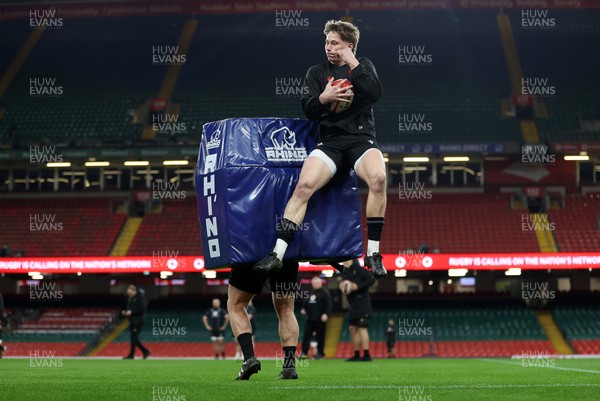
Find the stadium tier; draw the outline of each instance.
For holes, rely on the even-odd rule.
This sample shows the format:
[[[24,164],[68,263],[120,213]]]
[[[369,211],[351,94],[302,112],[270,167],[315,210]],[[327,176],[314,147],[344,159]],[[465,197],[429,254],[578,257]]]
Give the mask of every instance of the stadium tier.
[[[399,199],[398,195],[388,195],[386,220],[381,247],[383,253],[396,253],[411,250],[416,251],[425,245],[430,252],[436,250],[442,253],[487,252],[539,252],[540,248],[533,230],[523,230],[523,218],[530,215],[527,209],[510,209],[511,194],[492,193],[470,194],[452,194],[436,193],[427,200]],[[75,256],[96,256],[109,255],[126,221],[125,214],[113,212],[118,204],[124,204],[125,197],[90,199],[86,198],[23,200],[16,202],[9,200],[0,201],[6,231],[3,240],[3,245],[9,245],[13,253],[21,251],[27,256],[58,256],[68,254]],[[185,199],[162,203],[144,216],[127,253],[128,256],[151,256],[167,249],[182,256],[202,255],[195,196],[190,196]],[[600,212],[600,198],[596,195],[569,195],[564,198],[564,207],[549,210],[548,222],[553,225],[553,233],[559,252],[590,252],[600,249],[600,235],[597,218]],[[31,213],[32,208],[43,208],[44,213]],[[366,196],[361,195],[362,209],[366,204]],[[366,222],[363,211],[363,228]],[[366,242],[366,231],[363,236]]]
[[[117,310],[109,308],[62,308],[45,308],[24,316],[23,321],[16,329],[5,337],[6,343],[10,343],[10,354],[16,356],[48,355],[59,356],[82,356],[88,348],[101,334],[105,327],[117,320]]]
[[[361,48],[376,65],[385,90],[375,110],[379,139],[382,144],[409,143],[501,142],[519,144],[522,140],[518,119],[502,118],[500,103],[511,96],[511,87],[495,11],[465,10],[453,12],[416,10],[402,13],[358,12],[354,20],[369,33],[361,39]],[[40,142],[97,145],[104,141],[135,142],[142,130],[141,121],[135,117],[139,108],[155,97],[166,78],[167,66],[153,60],[154,48],[177,44],[187,18],[181,16],[84,19],[69,21],[69,29],[43,34],[1,101],[6,111],[0,121],[0,140],[8,142],[10,136],[18,136],[21,146]],[[322,61],[320,24],[300,30],[277,30],[268,14],[256,14],[251,17],[236,15],[200,17],[178,79],[173,85],[171,101],[187,130],[197,136],[203,123],[229,117],[268,116],[301,117],[300,99],[306,68]],[[517,29],[521,18],[515,13],[509,14],[525,75],[548,77],[562,96],[546,99],[550,117],[538,121],[543,138],[549,140],[590,140],[595,134],[579,133],[579,117],[595,113],[599,102],[593,90],[600,81],[600,77],[588,57],[598,58],[597,44],[589,41],[590,31],[579,27],[593,29],[595,20],[587,15],[590,11],[553,11],[560,23],[558,29],[541,31]],[[2,29],[9,33],[0,45],[6,55],[0,67],[13,57],[29,31],[28,26],[3,23]],[[262,44],[259,48],[249,46],[238,49],[238,59],[252,59],[254,68],[241,73],[236,63],[218,63],[222,52],[233,40]],[[30,79],[52,77],[63,91],[59,98],[30,96]],[[294,42],[294,51],[302,55],[303,63],[273,63],[270,56]],[[432,128],[416,133],[400,129],[399,121],[416,115]],[[337,13],[307,13],[310,21],[323,21],[337,17]],[[402,61],[402,55],[424,56],[426,61],[411,63]],[[548,64],[548,54],[558,55]],[[291,91],[296,85],[300,92]]]
[[[154,356],[177,357],[214,357],[210,335],[202,324],[203,311],[181,310],[176,311],[168,310],[166,311],[150,311],[147,315],[141,337]],[[277,321],[276,315],[272,309],[260,310],[257,315],[256,354],[260,356],[273,357],[280,349],[280,341],[278,336]],[[99,356],[121,357],[127,354],[129,350],[129,332],[124,331],[118,337],[99,352]],[[226,352],[229,357],[235,355],[235,347],[230,327],[225,331]]]
[[[397,334],[396,357],[509,357],[514,355],[557,354],[552,344],[546,337],[533,311],[525,306],[500,306],[495,307],[421,307],[376,308],[369,325],[372,356],[383,358],[387,356],[385,330],[390,319],[395,321]],[[201,322],[202,313],[190,310],[156,310],[148,313],[142,337],[155,356],[174,357],[214,357],[209,334],[204,328]],[[599,352],[600,331],[598,311],[592,308],[556,306],[553,311],[556,322],[573,348],[579,353],[591,354]],[[272,309],[261,308],[257,314],[256,352],[258,356],[273,357],[280,351],[276,317]],[[129,332],[122,332],[115,340],[100,351],[98,356],[119,357],[127,354],[129,347]],[[346,316],[340,335],[336,357],[347,358],[353,354]],[[235,351],[232,335],[228,327],[225,337],[227,355],[231,356]],[[301,340],[305,317],[299,315]]]
[[[77,143],[92,146],[103,142],[120,141],[135,142],[141,131],[141,125],[133,123],[137,108],[156,94],[168,66],[152,64],[152,43],[176,43],[183,18],[177,18],[166,24],[164,18],[132,18],[69,20],[70,30],[59,30],[43,35],[18,73],[9,89],[2,99],[6,112],[4,118],[0,119],[0,138],[6,138],[12,129],[21,146],[42,141],[55,144]],[[62,88],[62,95],[53,97],[31,97],[30,92],[30,79],[49,78],[56,79],[52,86]],[[133,24],[137,29],[130,29]]]
[[[491,252],[537,252],[539,249],[534,232],[522,232],[522,217],[529,212],[525,209],[510,209],[510,195],[504,194],[446,194],[434,193],[428,201],[400,199],[397,195],[388,195],[386,223],[383,233],[382,248],[383,252],[395,253],[407,250],[417,250],[423,245],[427,245],[430,252],[436,249],[443,253],[477,252],[484,250]],[[366,201],[363,197],[363,206]]]
[[[597,308],[583,307],[568,307],[564,306],[555,308],[553,311],[554,318],[561,329],[565,336],[577,353],[584,354],[600,354],[600,312]]]
[[[550,29],[539,29],[521,26],[522,22],[521,11],[508,11],[510,18],[524,78],[547,80],[539,88],[551,88],[553,92],[539,98],[537,123],[542,140],[552,142],[598,141],[599,129],[584,130],[581,125],[582,120],[597,118],[600,102],[595,89],[600,86],[600,73],[594,66],[600,64],[600,31],[598,27],[598,11],[566,10],[548,13],[548,18],[555,20],[555,26]]]
[[[439,308],[424,308],[402,307],[397,309],[385,308],[377,308],[371,318],[369,331],[373,349],[372,354],[377,357],[387,357],[387,350],[385,332],[390,319],[395,322],[397,335],[396,357],[419,357],[428,356],[451,357],[503,357],[522,354],[534,350],[541,352],[555,353],[551,343],[547,340],[532,311],[524,307],[464,308],[451,307]],[[350,357],[354,352],[347,327],[349,322],[346,318],[337,353],[337,357]]]
[[[26,256],[60,256],[64,255],[83,256],[103,256],[108,255],[126,219],[125,214],[112,213],[110,209],[111,199],[105,199],[75,198],[55,199],[21,199],[17,201],[5,199],[0,201],[0,206],[3,225],[2,245],[8,245],[13,253],[20,252]]]
[[[184,200],[165,203],[161,213],[150,213],[145,215],[128,252],[128,256],[145,255],[152,255],[161,250],[170,250],[181,255],[202,255],[202,248],[200,238],[200,231],[196,206],[196,197],[189,197]]]
[[[422,357],[509,357],[515,355],[556,354],[556,350],[546,337],[532,310],[524,306],[499,306],[495,307],[389,307],[377,307],[370,321],[371,353],[376,358],[387,358],[385,331],[390,318],[396,323],[396,356],[401,358]],[[11,355],[27,356],[30,349],[56,352],[58,356],[78,356],[91,350],[105,326],[115,322],[117,310],[108,308],[47,308],[36,318],[28,318],[4,340],[11,346]],[[150,310],[140,337],[155,357],[214,357],[209,333],[203,327],[201,310]],[[557,323],[574,349],[579,353],[593,354],[599,352],[600,331],[598,311],[592,308],[556,306],[553,311]],[[259,308],[257,315],[256,354],[262,357],[275,357],[280,351],[276,317],[272,309]],[[95,355],[107,357],[123,357],[129,351],[129,331],[124,331]],[[335,357],[347,358],[353,354],[346,316],[339,338]],[[226,352],[230,358],[235,352],[234,340],[229,327],[225,332]],[[303,317],[299,315],[302,340]]]
[[[593,195],[582,196],[576,195],[566,197],[563,209],[553,209],[549,210],[549,219],[556,225],[555,230],[555,237],[559,250],[564,252],[577,251],[595,251],[600,249],[600,234],[598,217],[600,212],[600,197]]]

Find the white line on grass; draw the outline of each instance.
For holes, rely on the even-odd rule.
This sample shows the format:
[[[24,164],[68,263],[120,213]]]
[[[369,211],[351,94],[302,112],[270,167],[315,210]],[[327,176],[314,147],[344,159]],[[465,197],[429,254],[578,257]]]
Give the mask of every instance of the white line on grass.
[[[547,384],[500,384],[496,385],[490,384],[452,385],[429,386],[415,385],[392,386],[392,385],[379,386],[361,385],[349,385],[327,386],[275,386],[270,389],[286,389],[290,390],[295,389],[299,390],[312,389],[394,389],[410,387],[429,389],[500,389],[523,388],[549,388],[572,387],[600,387],[600,383],[568,383],[564,384],[556,383],[549,383]]]
[[[538,367],[552,369],[578,372],[585,373],[600,374],[600,371],[587,369],[573,368],[554,366],[523,366],[526,367]],[[490,362],[503,363],[518,366],[522,366],[521,362],[515,362],[503,360],[485,359],[480,359],[483,361]]]

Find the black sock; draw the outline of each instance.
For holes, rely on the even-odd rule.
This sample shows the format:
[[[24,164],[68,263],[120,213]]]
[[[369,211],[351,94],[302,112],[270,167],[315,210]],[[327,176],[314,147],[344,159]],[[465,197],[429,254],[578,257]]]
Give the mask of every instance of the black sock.
[[[295,368],[295,358],[296,346],[290,346],[286,347],[283,347],[284,357],[283,369],[284,368]]]
[[[244,357],[244,361],[250,358],[255,356],[254,350],[252,342],[252,334],[250,333],[241,333],[237,338],[237,340],[239,344],[242,351]]]
[[[300,228],[297,224],[283,217],[277,225],[276,231],[278,239],[284,240],[287,244],[291,243]]]
[[[372,218],[367,218],[368,240],[377,241],[381,240],[382,231],[385,219],[382,217],[370,217]]]
[[[359,358],[360,356],[360,352],[357,350],[354,351],[354,356],[355,358]]]
[[[363,355],[363,357],[370,357],[370,353],[368,349],[366,350],[364,350]]]
[[[224,359],[225,357],[225,352],[221,352],[223,353],[221,354]]]

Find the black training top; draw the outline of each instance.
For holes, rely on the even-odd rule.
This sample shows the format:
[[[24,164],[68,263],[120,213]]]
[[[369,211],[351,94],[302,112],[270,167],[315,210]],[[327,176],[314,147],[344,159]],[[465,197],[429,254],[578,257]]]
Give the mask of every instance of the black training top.
[[[355,258],[351,266],[350,266],[346,275],[346,278],[357,285],[357,290],[352,292],[348,296],[348,300],[350,305],[349,310],[349,319],[355,319],[372,315],[372,309],[369,291],[369,287],[375,283],[375,280],[370,272],[361,266]]]
[[[129,323],[133,325],[144,324],[144,316],[147,307],[145,298],[145,294],[143,290],[137,287],[136,295],[132,297],[128,298],[127,305],[127,310],[129,310],[133,313],[129,316]]]
[[[303,308],[307,311],[308,320],[313,321],[320,321],[322,314],[330,315],[332,312],[332,301],[331,296],[325,288],[322,288],[318,290],[312,290],[310,294],[309,298],[304,300]]]
[[[307,118],[314,121],[319,121],[319,125],[321,137],[340,134],[339,130],[352,134],[364,133],[375,137],[375,130],[372,106],[380,99],[382,87],[373,64],[369,59],[361,57],[356,59],[361,63],[351,71],[348,65],[336,66],[328,62],[313,66],[308,70],[305,80],[308,90],[308,97],[301,99],[302,108]],[[327,77],[333,77],[334,80],[347,78],[353,86],[354,98],[350,107],[345,111],[337,114],[330,111],[329,105],[320,104],[319,97],[328,83]]]
[[[212,307],[206,311],[205,315],[208,319],[208,324],[212,327],[213,331],[219,330],[221,326],[223,326],[225,322],[225,317],[227,313],[224,308],[220,307],[216,309]]]
[[[392,343],[395,342],[396,336],[395,338],[396,334],[395,326],[391,325],[393,326],[388,326],[386,330],[386,339],[388,343]]]

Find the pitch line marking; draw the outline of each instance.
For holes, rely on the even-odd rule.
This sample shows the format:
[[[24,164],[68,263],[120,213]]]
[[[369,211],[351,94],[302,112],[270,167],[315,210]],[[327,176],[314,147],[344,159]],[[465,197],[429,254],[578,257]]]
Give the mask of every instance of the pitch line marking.
[[[408,387],[417,387],[425,389],[498,389],[521,388],[549,388],[572,387],[600,387],[600,383],[568,383],[566,384],[550,383],[548,384],[504,384],[495,385],[491,384],[471,385],[448,385],[432,386],[410,385],[397,386],[387,385],[383,386],[357,385],[321,386],[279,386],[271,387],[271,389],[296,389],[300,390],[313,389],[396,389]]]
[[[587,369],[573,368],[554,366],[528,366],[531,367],[538,367],[543,368],[560,370],[567,371],[572,371],[576,372],[585,373],[600,374],[600,371]],[[483,361],[490,362],[503,363],[512,365],[517,366],[521,366],[521,363],[516,363],[508,361],[501,360],[485,359],[480,359]]]

